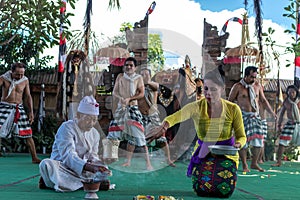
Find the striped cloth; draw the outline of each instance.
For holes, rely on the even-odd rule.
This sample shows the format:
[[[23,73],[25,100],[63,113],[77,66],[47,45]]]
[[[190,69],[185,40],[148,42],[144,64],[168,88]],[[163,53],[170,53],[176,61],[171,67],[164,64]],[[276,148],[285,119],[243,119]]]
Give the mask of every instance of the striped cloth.
[[[279,144],[280,144],[284,146],[288,146],[292,140],[292,139],[294,132],[296,124],[296,123],[290,120],[289,120],[284,126],[282,131],[279,137]]]
[[[154,0],[149,7],[146,13],[145,18],[147,18],[154,10],[155,9],[156,3]]]
[[[124,108],[121,107],[117,109],[114,116],[114,120],[111,121],[109,127],[107,139],[118,140],[126,140],[131,144],[137,146],[145,146],[146,144],[146,139],[145,139],[143,123],[142,119],[143,117],[139,110],[137,105],[133,105],[135,106],[128,106]]]
[[[267,121],[266,119],[262,119],[261,122],[262,122],[262,126],[261,127],[263,132],[264,138],[265,139],[267,139],[268,130],[268,126]]]
[[[25,138],[32,137],[32,130],[26,113],[22,104],[11,104],[4,102],[0,102],[0,136],[4,138],[10,138],[13,134],[13,136],[17,136],[21,138]]]
[[[245,131],[247,138],[247,144],[243,147],[247,149],[248,145],[256,147],[263,147],[264,139],[264,131],[262,128],[262,121],[260,117],[257,113],[250,112],[246,112],[242,111],[243,118]]]
[[[223,26],[220,32],[219,36],[221,36],[225,34],[226,32],[226,31],[229,21],[237,22],[242,25],[243,24],[243,20],[237,17],[233,17],[229,19],[228,19]]]

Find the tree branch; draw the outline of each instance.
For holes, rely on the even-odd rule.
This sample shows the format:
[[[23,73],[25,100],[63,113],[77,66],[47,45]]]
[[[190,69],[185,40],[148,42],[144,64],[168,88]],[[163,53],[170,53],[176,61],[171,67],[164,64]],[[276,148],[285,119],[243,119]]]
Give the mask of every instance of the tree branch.
[[[0,42],[0,46],[6,45],[10,43],[17,35],[17,34],[13,35],[12,37],[5,41],[1,43]]]

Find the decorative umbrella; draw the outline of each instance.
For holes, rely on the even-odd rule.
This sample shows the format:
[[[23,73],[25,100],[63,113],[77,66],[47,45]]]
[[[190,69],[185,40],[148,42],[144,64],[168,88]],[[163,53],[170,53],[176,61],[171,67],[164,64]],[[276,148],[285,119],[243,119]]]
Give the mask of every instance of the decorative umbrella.
[[[130,54],[128,50],[123,48],[114,46],[109,46],[111,47],[100,48],[102,49],[98,50],[96,55],[100,57],[119,58],[126,58],[130,56]]]
[[[257,56],[258,54],[258,50],[256,48],[246,45],[239,45],[238,47],[232,48],[226,51],[225,54],[226,56],[231,57],[248,56]]]
[[[256,48],[246,45],[240,45],[238,46],[230,49],[225,52],[225,56],[223,60],[224,63],[226,64],[235,63],[239,63],[247,61],[245,60],[254,59],[257,61],[257,60],[259,56],[259,52]]]
[[[96,56],[97,60],[109,59],[109,64],[110,64],[118,66],[122,66],[123,65],[125,60],[130,56],[130,54],[128,50],[120,47],[115,46],[112,46],[108,47],[102,48],[97,51]]]

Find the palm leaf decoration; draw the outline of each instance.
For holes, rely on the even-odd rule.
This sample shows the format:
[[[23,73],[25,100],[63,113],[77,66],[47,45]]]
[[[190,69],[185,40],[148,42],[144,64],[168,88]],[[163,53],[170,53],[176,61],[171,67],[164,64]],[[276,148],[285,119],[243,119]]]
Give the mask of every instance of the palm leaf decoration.
[[[262,22],[263,24],[262,18],[261,1],[262,0],[254,0],[254,11],[256,16],[255,19],[255,33],[257,37],[258,41],[259,48],[260,52],[260,56],[262,56],[263,51],[262,40]]]
[[[120,0],[109,0],[109,8],[111,9],[115,8],[120,9],[121,7],[119,1]]]

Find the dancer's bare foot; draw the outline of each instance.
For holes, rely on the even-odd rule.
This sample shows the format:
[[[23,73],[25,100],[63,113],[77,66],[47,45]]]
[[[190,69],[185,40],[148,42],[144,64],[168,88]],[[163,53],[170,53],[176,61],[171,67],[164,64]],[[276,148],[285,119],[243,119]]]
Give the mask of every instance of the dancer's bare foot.
[[[265,161],[261,160],[257,162],[260,164],[263,164],[264,162]]]
[[[251,169],[255,169],[259,171],[260,172],[264,172],[265,170],[257,165],[251,165]]]
[[[152,171],[154,168],[153,169],[152,165],[147,165],[147,169],[148,171]]]
[[[119,160],[116,158],[104,158],[103,161],[104,159],[104,163],[108,165],[109,164],[113,164],[111,163],[115,162]]]
[[[275,163],[270,166],[276,167],[280,167],[281,165],[281,163]]]
[[[168,161],[168,165],[172,167],[176,167],[176,166],[173,161]]]
[[[250,171],[247,164],[244,164],[242,163],[243,172],[250,172]]]
[[[42,161],[38,158],[34,158],[33,160],[32,158],[32,163],[34,164],[38,164]]]
[[[247,168],[243,169],[243,172],[249,172],[251,171]]]
[[[126,162],[121,165],[125,167],[130,167],[131,163],[130,162]]]

